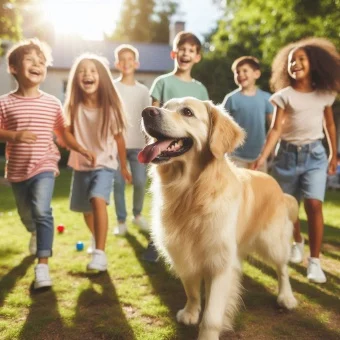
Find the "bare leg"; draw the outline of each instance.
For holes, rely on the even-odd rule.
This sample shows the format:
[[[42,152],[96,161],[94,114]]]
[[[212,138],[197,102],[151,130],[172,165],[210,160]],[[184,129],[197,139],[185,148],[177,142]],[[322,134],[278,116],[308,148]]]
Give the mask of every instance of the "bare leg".
[[[197,324],[198,322],[201,309],[201,300],[200,293],[201,277],[198,275],[185,278],[181,278],[187,297],[187,301],[185,307],[177,313],[177,321],[183,323],[187,325],[193,324]]]
[[[86,223],[87,227],[88,227],[92,234],[93,236],[94,234],[94,219],[92,211],[91,213],[84,213],[83,216],[84,214],[84,219]]]
[[[314,199],[305,199],[305,209],[307,216],[308,226],[309,242],[311,257],[318,258],[320,253],[323,238],[324,226],[322,208],[322,202],[318,200]]]
[[[91,203],[93,212],[93,227],[96,243],[96,249],[103,250],[104,252],[105,248],[106,240],[108,228],[108,217],[107,212],[106,201],[100,198],[95,197],[91,199]]]
[[[300,224],[300,220],[298,219],[294,224],[293,235],[294,241],[298,243],[301,243],[303,240],[301,233]]]

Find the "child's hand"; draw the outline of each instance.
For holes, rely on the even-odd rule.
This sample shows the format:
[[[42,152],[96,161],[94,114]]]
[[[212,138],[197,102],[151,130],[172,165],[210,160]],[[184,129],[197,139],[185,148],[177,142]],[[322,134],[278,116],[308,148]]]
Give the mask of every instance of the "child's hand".
[[[96,155],[90,151],[85,149],[81,149],[79,152],[81,155],[85,157],[85,158],[91,162],[91,166],[94,167],[95,167],[96,163]]]
[[[264,163],[264,160],[260,157],[254,161],[250,166],[250,169],[255,170],[256,170],[261,167]]]
[[[37,139],[37,135],[29,131],[17,131],[14,138],[14,142],[19,143],[34,144]]]
[[[132,183],[132,176],[131,174],[126,167],[125,168],[121,168],[121,170],[120,170],[122,175],[126,182],[126,183],[130,183],[128,184]]]
[[[329,175],[333,175],[336,174],[337,168],[337,157],[332,157],[330,163],[329,162],[328,173]]]

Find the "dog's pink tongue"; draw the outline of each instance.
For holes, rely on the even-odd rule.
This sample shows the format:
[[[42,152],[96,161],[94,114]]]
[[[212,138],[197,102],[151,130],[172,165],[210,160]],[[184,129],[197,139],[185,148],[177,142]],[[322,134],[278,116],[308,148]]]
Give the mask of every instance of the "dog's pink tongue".
[[[155,143],[147,145],[144,149],[139,152],[138,157],[138,161],[141,163],[149,163],[165,150],[166,150],[173,140],[174,139],[168,139],[166,140],[158,141]]]

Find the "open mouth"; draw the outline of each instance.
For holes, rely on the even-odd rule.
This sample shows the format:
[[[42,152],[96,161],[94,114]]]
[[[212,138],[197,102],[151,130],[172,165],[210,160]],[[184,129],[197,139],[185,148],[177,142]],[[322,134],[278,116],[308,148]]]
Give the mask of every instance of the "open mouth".
[[[148,145],[139,153],[138,158],[139,162],[144,163],[149,163],[151,162],[157,164],[165,162],[174,157],[177,157],[189,151],[193,144],[192,138],[182,137],[184,138],[173,138],[159,134],[160,133],[154,133],[158,136],[153,136],[157,141]]]
[[[83,83],[85,85],[90,85],[94,84],[94,81],[92,80],[84,80]]]
[[[35,70],[30,70],[29,73],[33,75],[39,76],[40,74],[40,72]]]

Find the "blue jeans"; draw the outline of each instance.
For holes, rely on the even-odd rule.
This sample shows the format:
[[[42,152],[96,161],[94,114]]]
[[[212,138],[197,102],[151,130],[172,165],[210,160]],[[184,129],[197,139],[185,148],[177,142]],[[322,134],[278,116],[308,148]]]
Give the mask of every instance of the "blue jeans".
[[[22,182],[11,183],[17,207],[18,213],[22,222],[29,232],[37,232],[37,252],[36,256],[39,258],[48,257],[52,257],[52,248],[54,232],[54,222],[52,214],[51,202],[54,188],[55,180],[53,172],[42,172]]]
[[[281,141],[277,156],[276,156],[273,164],[272,173],[273,177],[277,180],[284,192],[292,195],[299,201],[302,199],[316,199],[322,202],[324,201],[326,185],[328,162],[326,152],[321,140],[316,141],[305,145],[299,146],[283,141]]]
[[[146,165],[139,163],[137,157],[141,149],[127,149],[126,152],[127,156],[127,160],[130,166],[132,176],[133,192],[133,215],[136,216],[140,215],[142,210],[143,206],[145,191],[146,181],[147,177],[146,174]],[[125,199],[125,182],[119,170],[115,172],[114,183],[114,199],[116,214],[118,221],[123,221],[125,222],[127,215]]]

